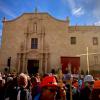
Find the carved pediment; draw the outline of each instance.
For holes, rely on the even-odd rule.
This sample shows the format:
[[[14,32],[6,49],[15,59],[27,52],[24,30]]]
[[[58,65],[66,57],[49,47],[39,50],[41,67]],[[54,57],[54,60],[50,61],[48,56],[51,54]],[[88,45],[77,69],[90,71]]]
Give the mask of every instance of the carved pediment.
[[[44,54],[51,54],[47,51],[35,50],[31,50],[27,52],[28,59],[29,58],[39,58]]]
[[[39,54],[38,50],[31,50],[27,52],[27,55],[30,56],[39,56]]]
[[[33,50],[29,50],[28,53],[34,53],[34,54],[38,53],[38,50],[36,49],[31,49]]]

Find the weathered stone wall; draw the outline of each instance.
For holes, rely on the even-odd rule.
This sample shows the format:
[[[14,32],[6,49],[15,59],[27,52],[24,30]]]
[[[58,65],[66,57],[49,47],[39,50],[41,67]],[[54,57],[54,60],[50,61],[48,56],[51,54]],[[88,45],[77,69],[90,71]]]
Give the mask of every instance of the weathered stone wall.
[[[45,49],[46,47],[49,51],[50,61],[50,67],[52,68],[56,68],[60,67],[61,63],[60,65],[61,56],[72,56],[72,57],[76,56],[80,54],[86,54],[86,47],[88,47],[90,53],[97,52],[99,53],[100,47],[100,40],[98,45],[93,45],[93,41],[92,38],[94,37],[98,37],[98,41],[100,38],[100,27],[96,26],[69,26],[69,24],[66,19],[65,21],[58,20],[54,18],[46,13],[34,13],[36,14],[30,13],[28,14],[26,13],[16,19],[9,21],[5,21],[3,22],[3,26],[2,45],[0,51],[0,67],[6,67],[7,65],[7,61],[8,57],[11,57],[11,67],[13,67],[17,66],[16,60],[17,58],[17,53],[21,52],[20,51],[21,45],[25,48],[23,49],[26,50],[26,47],[25,46],[27,45],[27,52],[29,52],[27,56],[29,58],[27,59],[32,59],[37,58],[35,59],[40,59],[40,52],[42,52],[41,49],[43,45],[41,42],[41,33],[44,32],[45,34],[45,40],[44,38],[45,44]],[[31,38],[33,38],[34,37],[39,39],[39,43],[38,50],[35,50],[35,51],[31,49]],[[87,70],[86,66],[86,56],[81,56],[81,59],[80,64],[82,69]],[[71,45],[70,42],[70,37],[76,37],[77,40],[76,45]],[[90,55],[89,57],[90,65],[91,67],[94,63],[94,59],[93,55]],[[35,33],[33,28],[35,23],[37,23],[37,33],[36,31]],[[100,54],[97,54],[98,58],[98,62],[100,62]],[[27,44],[26,42],[26,33],[29,33],[27,40]],[[98,64],[99,66],[100,64],[100,63]]]

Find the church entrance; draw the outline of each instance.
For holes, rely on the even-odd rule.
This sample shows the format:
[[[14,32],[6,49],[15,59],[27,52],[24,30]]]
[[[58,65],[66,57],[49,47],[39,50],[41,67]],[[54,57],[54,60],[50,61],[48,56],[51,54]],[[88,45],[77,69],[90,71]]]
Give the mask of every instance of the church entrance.
[[[38,73],[39,67],[39,60],[28,60],[27,69],[29,74],[32,75],[33,73],[33,75],[37,73]]]

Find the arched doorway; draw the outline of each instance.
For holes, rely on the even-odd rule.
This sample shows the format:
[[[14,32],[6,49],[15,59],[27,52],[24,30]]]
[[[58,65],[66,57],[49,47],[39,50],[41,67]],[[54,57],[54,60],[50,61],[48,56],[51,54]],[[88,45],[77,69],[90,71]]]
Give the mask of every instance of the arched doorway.
[[[39,67],[39,60],[28,60],[27,69],[29,74],[32,75],[33,73],[33,75],[37,73],[38,73]]]

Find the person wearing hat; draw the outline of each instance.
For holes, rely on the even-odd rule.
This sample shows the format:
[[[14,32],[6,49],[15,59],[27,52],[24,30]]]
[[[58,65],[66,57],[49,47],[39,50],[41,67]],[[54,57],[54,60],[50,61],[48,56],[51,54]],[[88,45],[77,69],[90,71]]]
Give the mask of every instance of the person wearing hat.
[[[80,95],[79,100],[91,100],[92,98],[92,94],[94,83],[95,80],[94,80],[92,75],[86,75],[84,78],[84,88],[80,91]]]
[[[27,88],[26,89],[28,82],[27,76],[23,73],[22,73],[18,76],[18,80],[17,78],[16,81],[14,79],[13,81],[11,77],[9,77],[7,78],[7,82],[9,82],[10,83],[7,88],[8,88],[5,92],[5,100],[30,100],[28,98],[29,92]],[[16,84],[15,86],[14,81],[18,84]]]
[[[37,95],[34,99],[34,100],[66,100],[65,92],[64,92],[64,89],[59,87],[59,88],[56,79],[54,76],[46,76],[46,77],[44,77],[40,85],[41,88],[40,94]],[[57,94],[58,91],[60,91],[62,93],[61,95],[62,95],[62,98],[59,98],[59,99],[56,98]],[[60,90],[57,89],[60,88]],[[64,95],[62,95],[64,93]],[[60,94],[59,95],[60,95]],[[65,97],[65,98],[64,98]]]

